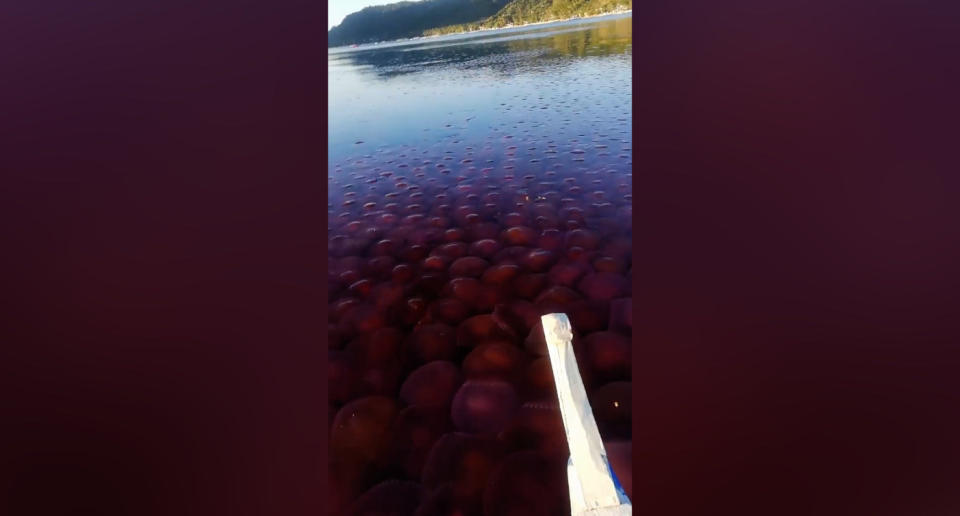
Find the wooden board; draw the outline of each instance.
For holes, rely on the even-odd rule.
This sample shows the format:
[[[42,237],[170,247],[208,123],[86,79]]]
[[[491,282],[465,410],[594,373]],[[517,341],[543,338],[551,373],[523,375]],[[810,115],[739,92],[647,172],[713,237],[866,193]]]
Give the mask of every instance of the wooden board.
[[[568,467],[568,478],[571,506],[572,516],[632,515],[631,503],[617,486],[587,396],[578,367],[572,344],[572,329],[566,314],[545,314],[541,319],[558,395],[560,410],[570,451]]]

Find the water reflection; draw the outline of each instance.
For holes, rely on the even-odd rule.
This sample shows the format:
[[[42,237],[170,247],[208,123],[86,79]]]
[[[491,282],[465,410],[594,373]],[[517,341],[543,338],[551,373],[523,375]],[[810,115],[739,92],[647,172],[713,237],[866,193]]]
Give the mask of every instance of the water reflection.
[[[631,18],[621,18],[608,23],[604,23],[591,26],[588,30],[583,30],[564,32],[545,40],[529,40],[521,39],[510,41],[508,45],[511,51],[522,51],[543,48],[545,43],[549,44],[548,57],[564,58],[568,57],[603,56],[627,53],[631,52],[632,34]]]
[[[556,66],[556,61],[564,61],[572,57],[605,56],[630,53],[632,40],[631,17],[622,17],[571,27],[547,28],[505,35],[493,34],[469,37],[442,37],[419,43],[359,49],[354,51],[330,53],[330,66],[353,66],[360,73],[386,79],[399,76],[432,72],[438,69],[451,68],[467,70],[483,68],[500,75],[514,73],[519,68],[528,68],[531,63],[548,67]]]

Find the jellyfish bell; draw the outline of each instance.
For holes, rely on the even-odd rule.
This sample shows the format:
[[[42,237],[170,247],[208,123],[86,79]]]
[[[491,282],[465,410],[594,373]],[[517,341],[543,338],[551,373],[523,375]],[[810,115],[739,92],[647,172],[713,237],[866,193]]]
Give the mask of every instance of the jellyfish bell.
[[[384,238],[376,242],[371,249],[371,254],[374,256],[380,256],[391,255],[399,249],[400,243],[394,238]]]
[[[447,267],[452,261],[450,257],[440,254],[436,254],[425,257],[421,264],[421,269],[425,271],[438,272],[446,271]]]
[[[484,313],[492,312],[497,304],[501,304],[507,301],[511,297],[509,285],[497,285],[481,284],[479,293],[473,305],[477,312]]]
[[[566,256],[567,259],[572,262],[582,262],[586,260],[587,254],[585,249],[579,246],[572,246],[567,249]]]
[[[377,395],[395,398],[400,384],[401,376],[400,362],[391,362],[389,363],[371,365],[363,369],[360,374],[360,386],[359,393],[363,395]]]
[[[494,436],[505,429],[513,417],[518,407],[518,399],[517,394],[513,386],[505,381],[497,380],[468,380],[462,384],[453,400],[451,410],[452,419],[458,430],[471,434],[486,435]]]
[[[559,263],[551,267],[547,274],[550,284],[569,287],[574,287],[581,278],[589,272],[589,269],[582,264],[567,262],[565,263]]]
[[[370,296],[375,306],[380,307],[388,311],[402,303],[404,296],[404,290],[403,286],[394,282],[388,281],[374,286]]]
[[[452,242],[439,246],[436,250],[437,253],[448,257],[452,259],[457,259],[466,256],[468,252],[468,245],[463,242]]]
[[[364,239],[372,242],[376,241],[383,236],[383,230],[373,225],[368,226],[362,231]],[[364,216],[365,220],[366,225],[371,223],[372,214],[367,214]]]
[[[481,258],[473,256],[466,256],[457,259],[449,266],[449,274],[454,277],[466,276],[467,277],[480,277],[483,273],[489,267],[489,263]]]
[[[511,283],[515,295],[521,299],[530,300],[535,299],[547,286],[549,281],[546,274],[538,273],[533,274],[519,274]]]
[[[411,244],[400,251],[399,255],[400,259],[409,264],[411,264],[423,259],[428,255],[429,250],[426,246],[419,244]]]
[[[523,256],[522,263],[524,265],[525,269],[531,272],[543,272],[550,268],[557,260],[556,254],[552,251],[541,249],[533,249]]]
[[[583,298],[580,294],[569,288],[557,285],[549,288],[538,295],[534,302],[539,307],[541,312],[545,311],[566,312],[570,304]]]
[[[624,260],[608,256],[601,256],[593,261],[593,267],[597,272],[601,272],[622,274],[626,269],[626,264]]]
[[[464,377],[471,380],[501,380],[515,384],[519,383],[527,358],[521,349],[512,344],[499,342],[492,342],[475,347],[465,358],[462,365]]]
[[[530,362],[526,368],[522,392],[524,400],[534,400],[551,399],[557,396],[556,392],[555,381],[552,369],[552,365],[548,356],[539,356]]]
[[[441,295],[454,297],[462,301],[468,305],[473,305],[480,294],[481,285],[480,281],[474,278],[466,277],[458,277],[450,280],[441,293]]]
[[[363,302],[352,308],[346,313],[342,319],[344,330],[348,334],[372,332],[386,325],[386,315],[384,309],[368,302]]]
[[[349,286],[358,281],[362,279],[361,273],[357,270],[349,269],[345,270],[338,275],[338,280],[341,285]]]
[[[590,205],[590,210],[593,216],[598,217],[611,217],[617,214],[617,207],[610,202],[595,202]]]
[[[558,403],[543,399],[524,403],[518,411],[516,416],[509,427],[504,433],[504,439],[513,450],[534,450],[545,456],[549,456],[557,458],[566,458],[569,454],[566,434]]]
[[[406,352],[411,362],[418,365],[438,360],[451,360],[455,356],[456,340],[456,330],[451,326],[440,323],[432,323],[418,326],[408,338],[406,344]]]
[[[530,253],[531,249],[523,246],[510,246],[502,249],[493,256],[493,263],[498,264],[504,264],[521,265],[524,258]]]
[[[404,326],[412,326],[417,324],[426,316],[427,304],[424,298],[414,297],[406,300],[399,311],[399,322]]]
[[[409,241],[416,243],[431,245],[434,245],[443,241],[443,231],[437,228],[431,228],[419,228],[413,232],[408,237]]]
[[[331,456],[336,459],[343,459],[368,464],[381,460],[386,447],[388,432],[398,412],[397,402],[383,396],[370,396],[351,401],[343,406],[335,417],[331,431],[329,448]]]
[[[400,356],[404,334],[399,329],[391,327],[383,327],[371,333],[359,335],[348,344],[346,349],[365,367],[378,366],[396,362]]]
[[[362,299],[370,297],[370,294],[373,290],[374,281],[368,278],[364,278],[353,282],[347,289],[350,293]]]
[[[423,468],[431,448],[442,435],[453,431],[453,426],[449,416],[449,410],[445,408],[411,406],[400,411],[390,431],[391,442],[389,446],[388,457],[389,463],[407,479],[419,481],[421,477]]]
[[[480,222],[469,225],[471,226],[467,230],[470,241],[473,242],[486,239],[498,239],[501,229],[498,224],[491,222]]]
[[[481,314],[469,318],[463,321],[458,327],[456,333],[457,346],[467,347],[471,348],[484,343],[496,341],[496,342],[515,343],[518,341],[518,337],[512,329],[498,320],[491,314]]]
[[[538,247],[545,250],[554,251],[561,249],[563,242],[562,233],[557,229],[552,228],[550,229],[544,229],[537,242]]]
[[[584,222],[585,219],[584,214],[584,210],[575,204],[568,204],[559,210],[558,215],[559,218],[564,221],[574,221],[580,223]]]
[[[491,239],[481,239],[472,243],[469,248],[469,254],[475,256],[486,259],[488,259],[495,255],[501,248],[500,244],[497,240]]]
[[[412,515],[427,494],[425,490],[419,483],[392,479],[382,482],[372,487],[353,502],[347,509],[344,516]]]
[[[449,297],[439,299],[431,303],[428,308],[428,312],[434,321],[441,322],[452,325],[457,325],[471,314],[471,309],[469,305],[460,299]]]
[[[351,309],[361,304],[360,299],[349,297],[344,297],[330,304],[330,309],[328,317],[331,322],[337,322],[344,318],[344,315],[348,313]]]
[[[626,277],[620,274],[608,272],[598,272],[584,277],[579,281],[577,286],[578,290],[590,299],[599,300],[610,300],[618,297],[622,297],[629,294],[629,282]]]
[[[484,490],[491,474],[503,457],[503,445],[493,438],[476,436],[458,432],[444,434],[435,442],[428,455],[422,471],[422,484],[429,490],[449,489],[446,494],[449,504],[464,507],[479,507]]]
[[[377,216],[376,223],[378,227],[387,229],[391,228],[397,223],[399,219],[395,213],[385,212]]]
[[[410,281],[414,275],[414,269],[410,264],[402,263],[394,266],[391,270],[390,278],[397,284],[404,284]]]
[[[453,213],[455,218],[459,221],[464,222],[469,215],[475,213],[475,207],[471,204],[461,204],[454,209]]]
[[[481,281],[486,284],[499,285],[507,284],[519,275],[521,268],[517,265],[509,263],[504,263],[490,267],[484,271],[481,277]]]
[[[515,332],[518,337],[525,337],[539,320],[540,316],[539,312],[534,304],[521,299],[515,299],[504,303],[497,304],[494,308],[492,316],[497,320],[499,324],[508,326]]]
[[[525,221],[525,217],[521,214],[516,212],[512,212],[507,214],[506,214],[503,220],[505,224],[509,227],[514,227],[523,225]]]
[[[424,500],[413,515],[415,516],[479,516],[479,512],[469,503],[454,499],[452,483],[446,482],[435,488],[430,490]]]
[[[618,333],[607,331],[601,331],[585,336],[584,341],[586,364],[599,381],[629,380],[631,376],[632,353],[630,339]]]
[[[534,451],[521,451],[506,457],[493,473],[483,494],[483,516],[552,516],[571,513],[567,482],[567,466],[565,457],[548,457]]]
[[[463,381],[463,375],[454,363],[446,360],[435,360],[419,367],[408,376],[401,387],[399,395],[400,399],[409,406],[446,409],[450,404]]]
[[[531,228],[524,226],[514,226],[504,230],[501,239],[505,245],[512,246],[529,246],[534,244],[538,236],[537,232]]]
[[[582,229],[573,229],[566,234],[566,245],[568,248],[573,247],[580,247],[584,249],[594,249],[599,245],[600,239],[598,235],[593,231],[580,228]]]
[[[462,241],[465,237],[465,231],[460,228],[453,228],[447,229],[444,233],[444,240],[449,241],[447,242]]]
[[[572,327],[582,334],[586,334],[599,331],[607,330],[610,317],[610,302],[603,300],[588,300],[574,301],[567,312],[569,317]]]
[[[384,255],[371,258],[367,263],[367,269],[372,276],[383,279],[389,276],[392,269],[396,264],[396,260],[393,256]]]

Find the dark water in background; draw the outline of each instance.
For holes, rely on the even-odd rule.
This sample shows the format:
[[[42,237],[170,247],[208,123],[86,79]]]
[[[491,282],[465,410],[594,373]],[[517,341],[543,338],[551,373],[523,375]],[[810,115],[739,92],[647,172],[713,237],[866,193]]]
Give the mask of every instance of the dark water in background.
[[[330,51],[329,56],[329,242],[331,477],[334,506],[360,512],[386,507],[420,508],[418,514],[498,514],[518,510],[525,514],[568,514],[563,430],[545,351],[535,338],[540,313],[567,312],[574,327],[579,365],[610,460],[625,487],[630,486],[631,222],[631,17],[618,16]],[[522,493],[555,492],[548,503]]]

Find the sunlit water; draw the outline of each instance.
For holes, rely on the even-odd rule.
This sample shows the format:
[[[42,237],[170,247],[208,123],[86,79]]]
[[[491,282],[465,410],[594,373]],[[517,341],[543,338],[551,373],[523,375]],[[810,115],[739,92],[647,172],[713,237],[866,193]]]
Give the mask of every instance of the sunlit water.
[[[632,165],[631,112],[631,15],[627,14],[508,29],[334,49],[329,52],[329,234],[331,255],[371,258],[383,254],[372,247],[383,238],[392,239],[394,247],[425,246],[432,254],[451,237],[442,234],[448,227],[466,229],[465,242],[488,237],[491,232],[519,225],[537,232],[582,229],[596,232],[603,244],[630,236]],[[612,255],[603,245],[588,251],[588,260]],[[346,286],[332,277],[331,294]],[[386,253],[402,260],[399,248]],[[537,241],[525,245],[538,249]]]
[[[447,432],[482,433],[510,450],[553,449],[549,435],[533,442],[506,431],[524,423],[519,411],[532,410],[562,436],[560,413],[546,408],[557,399],[542,389],[544,370],[526,366],[544,353],[529,336],[541,312],[567,312],[585,348],[580,367],[611,460],[620,475],[629,475],[629,420],[631,264],[631,17],[623,15],[527,27],[332,50],[329,54],[329,187],[328,204],[331,451],[341,459],[330,478],[351,479],[340,487],[346,504],[381,481],[403,479],[434,490],[438,464],[426,463],[437,435],[410,452],[409,440],[389,422],[361,414],[416,408],[419,392],[412,372],[421,371],[418,382],[448,395],[440,411]],[[561,479],[550,488],[565,494],[565,459],[517,484],[529,490],[540,477]],[[459,390],[446,384],[440,372],[421,369],[445,359],[468,381]],[[356,450],[376,447],[382,441],[411,455],[377,462]],[[370,468],[364,477],[348,477],[353,462]],[[462,505],[477,510],[482,502],[477,492]],[[511,496],[491,495],[485,503]],[[553,511],[569,514],[568,504]],[[500,461],[492,451],[485,460]]]
[[[450,176],[465,175],[468,182],[481,175],[514,184],[529,173],[542,181],[544,172],[561,173],[583,184],[585,173],[601,173],[604,183],[630,179],[632,156],[631,121],[631,18],[629,14],[541,25],[330,50],[329,57],[329,132],[330,218],[342,214],[343,194],[358,180],[382,177],[381,172],[392,170],[402,176],[425,172],[435,184],[452,185]]]
[[[351,158],[380,155],[405,149],[410,157],[438,156],[450,150],[462,158],[471,146],[475,154],[483,151],[499,160],[504,159],[505,139],[521,147],[514,160],[537,157],[572,166],[567,160],[543,154],[551,140],[559,154],[576,148],[593,151],[587,156],[592,166],[625,166],[631,147],[631,19],[629,15],[425,39],[398,44],[335,49],[329,53],[329,165],[346,169]]]

